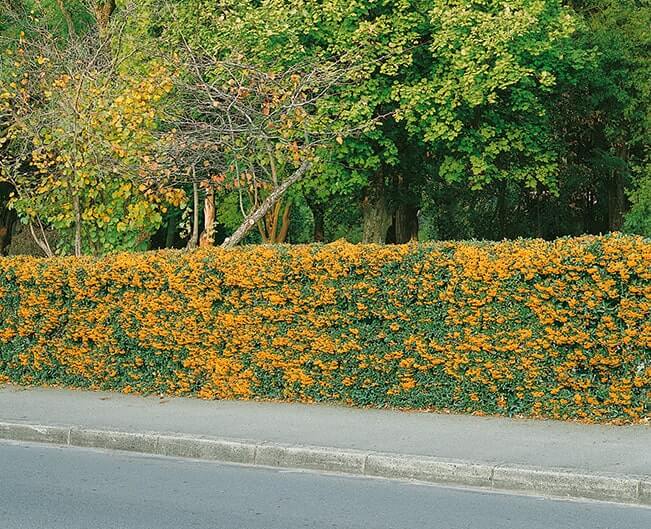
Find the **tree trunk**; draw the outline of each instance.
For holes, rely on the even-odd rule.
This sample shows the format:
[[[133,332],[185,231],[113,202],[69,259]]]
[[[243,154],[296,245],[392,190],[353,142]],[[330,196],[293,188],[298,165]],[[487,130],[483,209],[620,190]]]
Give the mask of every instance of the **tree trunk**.
[[[7,255],[7,252],[12,240],[13,230],[16,220],[16,216],[13,211],[7,210],[5,217],[1,211],[0,216],[5,218],[0,219],[0,256]]]
[[[280,229],[276,236],[276,243],[284,243],[286,242],[290,225],[290,215],[292,207],[291,200],[285,206],[281,220]]]
[[[620,231],[624,223],[624,216],[627,206],[627,201],[625,191],[625,173],[629,157],[628,152],[627,144],[619,144],[616,149],[617,156],[621,161],[621,167],[615,168],[612,173],[608,188],[609,227],[610,231]]]
[[[583,233],[588,234],[594,234],[596,225],[595,218],[594,204],[595,202],[592,191],[589,189],[584,192],[583,198],[582,217]]]
[[[614,170],[608,188],[608,201],[609,223],[609,231],[621,231],[624,221],[624,214],[626,206],[626,198],[624,190],[624,177],[621,170]]]
[[[48,257],[53,257],[54,255],[51,249],[44,229],[39,219],[37,219],[38,223],[39,230],[41,234],[40,238],[37,234],[33,222],[30,222],[29,225],[30,232],[34,241],[44,253]]]
[[[306,201],[312,213],[314,221],[313,240],[315,242],[325,242],[325,205],[316,198],[312,196],[306,196]]]
[[[187,249],[193,249],[197,248],[199,241],[199,187],[197,182],[193,179],[193,210],[192,233],[187,245]],[[197,176],[194,173],[194,167],[193,170],[193,176]]]
[[[411,241],[418,240],[418,233],[419,227],[418,214],[419,208],[412,204],[401,204],[396,210],[393,221],[394,241],[397,244],[405,244]]]
[[[275,244],[284,243],[287,237],[290,224],[290,216],[292,205],[291,200],[286,203],[283,209],[281,200],[279,200],[265,215],[263,219],[257,222],[258,230],[264,243],[267,244]]]
[[[107,39],[109,34],[109,27],[111,15],[112,15],[116,8],[116,4],[115,0],[97,0],[94,8],[99,35],[102,40]]]
[[[70,13],[66,7],[63,0],[56,0],[57,5],[66,23],[68,34],[68,38],[72,39],[76,34],[74,23],[70,14]]]
[[[206,195],[204,203],[204,231],[200,238],[200,247],[213,246],[214,244],[214,237],[215,215],[216,214],[215,207],[215,196],[213,187],[209,185],[206,191]]]
[[[246,235],[266,214],[284,195],[291,186],[303,178],[311,166],[311,162],[305,160],[298,169],[266,198],[258,209],[246,217],[238,229],[221,244],[222,248],[231,248],[237,245]]]
[[[497,209],[497,213],[499,234],[499,238],[502,240],[507,238],[507,204],[506,195],[507,187],[506,183],[503,179],[502,181],[500,181],[498,186]]]
[[[384,179],[382,173],[378,173],[368,187],[362,203],[363,221],[363,235],[362,242],[367,243],[385,244],[387,237],[387,232],[391,224],[392,219],[388,209],[386,198]]]
[[[177,213],[173,213],[175,214],[168,216],[166,229],[165,244],[165,248],[173,248],[175,244],[176,240],[177,230],[179,217]]]
[[[82,254],[82,219],[80,201],[78,195],[75,195],[73,199],[73,205],[75,218],[74,245],[75,256],[80,257]]]
[[[8,184],[0,183],[0,255],[6,255],[7,250],[11,242],[14,225],[17,219],[14,211],[9,209],[8,204],[11,191],[11,188]]]

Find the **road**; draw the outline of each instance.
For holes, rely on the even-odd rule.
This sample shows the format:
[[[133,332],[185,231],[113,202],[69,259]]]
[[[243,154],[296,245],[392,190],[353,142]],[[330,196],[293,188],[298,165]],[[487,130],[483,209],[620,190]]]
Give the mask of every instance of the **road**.
[[[565,501],[440,487],[416,483],[247,467],[189,460],[144,456],[124,453],[0,441],[0,528],[5,529],[287,529],[309,528],[330,529],[640,529],[651,529],[651,509],[592,502]]]

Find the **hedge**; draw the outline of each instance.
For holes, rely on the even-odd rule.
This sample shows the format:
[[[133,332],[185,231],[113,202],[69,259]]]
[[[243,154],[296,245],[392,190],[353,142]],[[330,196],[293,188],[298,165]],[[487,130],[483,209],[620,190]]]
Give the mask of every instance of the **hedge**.
[[[362,406],[447,410],[470,413],[623,422],[641,421],[651,416],[651,241],[618,235],[545,241],[529,240],[495,243],[443,243],[397,246],[335,244],[304,246],[254,246],[230,250],[166,251],[93,258],[0,258],[0,381],[29,385],[40,384],[173,395],[193,395],[209,399],[273,399],[304,402],[327,401]]]

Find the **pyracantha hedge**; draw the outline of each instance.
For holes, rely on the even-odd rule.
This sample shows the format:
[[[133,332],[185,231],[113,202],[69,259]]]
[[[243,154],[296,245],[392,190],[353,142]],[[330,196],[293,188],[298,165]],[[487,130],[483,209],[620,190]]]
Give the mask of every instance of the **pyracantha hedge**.
[[[616,235],[562,239],[552,242],[530,240],[496,243],[439,243],[399,246],[367,246],[342,243],[306,246],[254,246],[231,250],[171,251],[119,254],[103,258],[0,258],[0,379],[20,384],[54,384],[85,388],[197,396],[209,399],[267,399],[341,402],[349,405],[453,410],[459,412],[602,421],[633,422],[651,416],[651,241]]]

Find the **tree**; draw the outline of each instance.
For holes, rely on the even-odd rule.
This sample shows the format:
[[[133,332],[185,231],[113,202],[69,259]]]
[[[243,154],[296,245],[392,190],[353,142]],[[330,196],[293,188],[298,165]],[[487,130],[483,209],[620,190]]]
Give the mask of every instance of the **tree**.
[[[422,236],[452,238],[546,237],[623,229],[645,233],[648,199],[650,6],[638,0],[397,0],[220,0],[143,0],[131,6],[111,0],[1,0],[0,39],[11,54],[0,59],[0,152],[4,182],[0,187],[0,251],[6,248],[18,212],[46,252],[101,253],[118,249],[221,244],[231,231],[251,242],[275,243],[302,240],[309,231],[317,242],[345,236],[354,241],[404,243]],[[63,233],[58,248],[51,247],[45,235],[53,228]],[[134,100],[139,110],[129,113]]]
[[[370,42],[365,34],[372,35],[375,29],[360,30],[358,43],[350,42],[351,33],[348,29],[342,34],[349,42],[334,37],[350,13],[345,3],[337,1],[321,6],[316,2],[307,3],[271,1],[267,2],[225,2],[208,6],[193,0],[174,2],[173,16],[156,21],[164,37],[170,42],[170,48],[177,49],[180,41],[184,39],[190,48],[208,51],[217,57],[226,57],[236,51],[250,63],[263,70],[288,71],[295,67],[305,70],[304,65],[309,64],[315,67],[337,64],[339,68],[355,74],[346,77],[345,82],[337,83],[321,96],[314,112],[321,117],[321,131],[334,130],[350,132],[338,137],[340,142],[324,142],[321,149],[316,147],[309,178],[302,182],[306,193],[316,196],[318,201],[326,200],[334,186],[344,193],[355,192],[364,181],[363,175],[354,175],[334,168],[345,156],[349,162],[357,163],[354,159],[344,154],[344,143],[360,138],[359,129],[365,129],[365,136],[374,136],[377,126],[370,127],[368,123],[380,122],[382,116],[375,111],[376,106],[358,95],[360,82],[369,77],[369,72],[377,68],[385,46],[376,53],[372,48],[378,43]],[[397,47],[391,58],[383,57],[387,67],[400,56],[401,49]],[[383,15],[380,25],[386,28],[398,22]],[[270,161],[260,168],[272,173]],[[366,156],[360,152],[359,163],[362,157]],[[183,28],[192,28],[191,33]]]
[[[257,226],[263,238],[270,242],[281,242],[289,230],[290,203],[281,203],[289,189],[304,178],[318,159],[318,151],[325,152],[326,147],[343,141],[342,135],[355,133],[352,127],[341,128],[339,122],[319,104],[336,89],[348,84],[356,66],[349,53],[345,56],[313,58],[303,55],[287,61],[287,54],[273,56],[265,52],[251,54],[229,36],[229,40],[216,42],[207,47],[205,42],[196,42],[196,29],[186,35],[179,22],[186,10],[167,4],[170,28],[166,38],[181,60],[178,108],[173,144],[179,147],[175,156],[193,177],[195,188],[198,174],[209,202],[207,210],[214,211],[214,191],[228,189],[236,193],[244,221],[222,245],[229,247],[236,244],[253,228]],[[214,219],[212,215],[204,221],[206,231]],[[357,131],[362,130],[368,123],[357,123]]]
[[[121,67],[129,57],[119,45],[126,20],[116,21],[115,33],[105,30],[74,34],[63,42],[48,30],[38,26],[35,15],[23,14],[23,20],[34,17],[34,24],[28,32],[23,32],[2,60],[2,66],[12,72],[2,76],[0,91],[5,119],[11,122],[4,140],[7,145],[1,176],[13,185],[16,194],[9,204],[29,227],[38,245],[48,256],[54,252],[46,238],[44,226],[51,226],[62,233],[60,252],[99,254],[121,249],[142,249],[162,221],[162,215],[169,205],[178,205],[185,199],[182,192],[167,185],[172,170],[166,165],[158,129],[162,101],[173,87],[172,75],[163,67],[154,63],[145,67],[143,74],[124,71]]]
[[[545,102],[561,91],[564,77],[590,60],[587,53],[570,48],[577,21],[559,0],[483,0],[471,3],[454,0],[433,3],[421,0],[362,2],[333,1],[325,4],[315,1],[223,2],[210,8],[194,0],[175,2],[179,16],[163,28],[173,34],[186,25],[193,28],[194,43],[219,53],[236,48],[250,60],[281,60],[284,64],[342,56],[353,50],[360,66],[345,87],[333,90],[319,102],[320,111],[339,121],[342,128],[355,128],[358,123],[371,120],[376,125],[362,135],[344,137],[340,144],[330,145],[304,186],[313,204],[324,203],[333,192],[360,199],[364,216],[364,241],[385,242],[389,230],[401,242],[415,235],[420,196],[435,179],[467,182],[470,187],[481,188],[496,180],[520,181],[532,188],[555,185],[559,155]]]
[[[75,22],[71,20],[77,14],[76,23],[81,26],[84,18],[75,10],[71,13],[67,8],[62,11],[62,2],[36,2],[28,0],[0,0],[0,43],[7,43],[11,46],[19,37],[20,33],[30,29],[31,22],[21,15],[34,11],[38,7],[38,22],[40,26],[61,37],[65,36]],[[8,182],[0,182],[0,255],[6,253],[11,242],[17,215],[9,206],[10,199],[14,190]],[[10,113],[5,105],[5,111],[0,111],[0,162],[0,166],[4,165],[9,144],[7,137],[11,128]],[[11,64],[7,67],[0,61],[1,68],[0,73],[5,83],[13,82]],[[6,104],[7,96],[5,92],[4,97]],[[4,103],[0,102],[0,109]]]
[[[622,230],[628,205],[627,193],[644,184],[641,180],[648,169],[648,153],[651,146],[651,65],[651,34],[648,29],[651,24],[651,4],[636,0],[590,0],[571,2],[585,18],[586,26],[575,43],[583,48],[593,47],[597,52],[597,60],[593,68],[587,69],[579,87],[571,96],[575,104],[571,112],[577,115],[584,142],[567,142],[571,158],[582,160],[592,181],[597,182],[602,191],[598,198],[600,207],[607,211],[606,230]],[[557,116],[565,122],[572,113]]]

